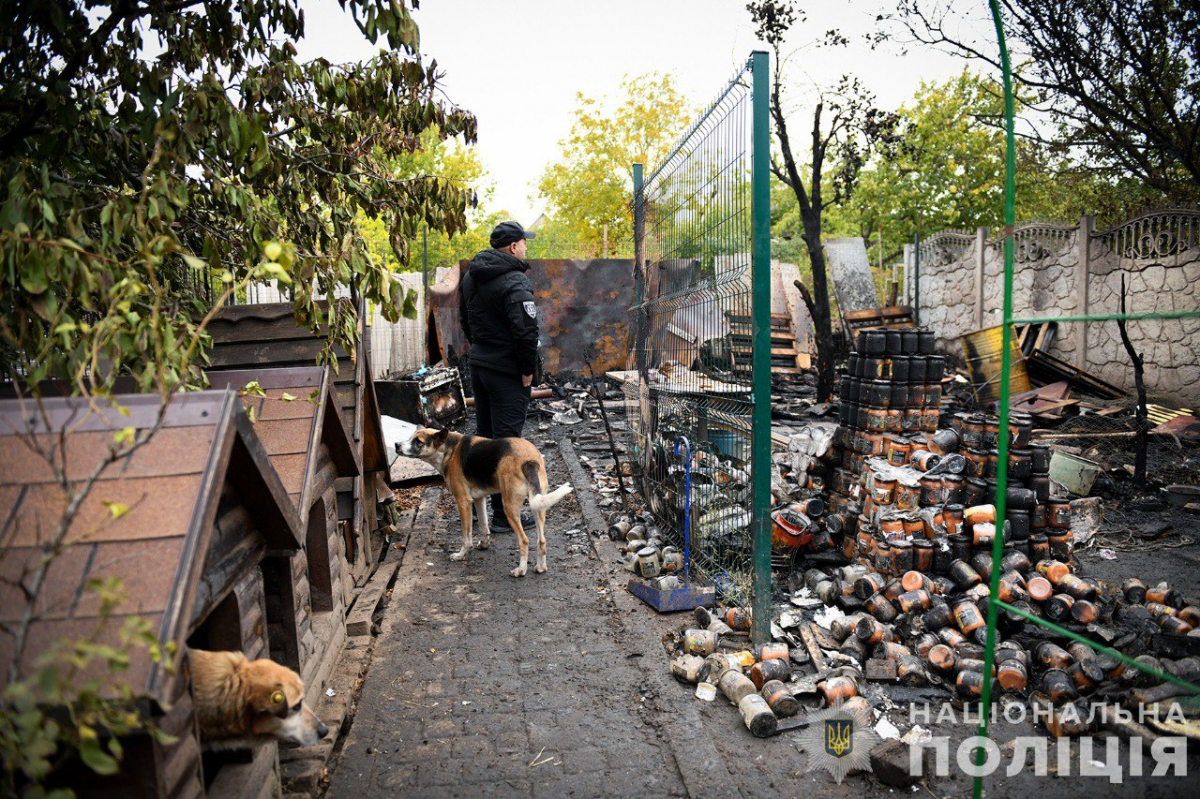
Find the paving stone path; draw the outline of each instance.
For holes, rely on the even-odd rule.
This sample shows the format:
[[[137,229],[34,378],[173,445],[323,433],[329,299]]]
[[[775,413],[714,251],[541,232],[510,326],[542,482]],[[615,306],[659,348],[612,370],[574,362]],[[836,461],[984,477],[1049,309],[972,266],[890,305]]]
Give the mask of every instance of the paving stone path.
[[[685,793],[674,755],[645,704],[655,702],[644,669],[663,669],[661,652],[631,650],[621,616],[613,603],[602,564],[593,555],[574,495],[549,511],[549,573],[514,579],[508,574],[519,558],[514,535],[493,536],[490,551],[473,551],[465,564],[448,560],[460,542],[459,520],[447,493],[439,488],[427,490],[424,502],[440,496],[436,514],[419,514],[391,596],[355,716],[327,795],[333,799],[385,796],[546,796],[681,795]],[[552,475],[561,465],[561,455],[546,452]]]

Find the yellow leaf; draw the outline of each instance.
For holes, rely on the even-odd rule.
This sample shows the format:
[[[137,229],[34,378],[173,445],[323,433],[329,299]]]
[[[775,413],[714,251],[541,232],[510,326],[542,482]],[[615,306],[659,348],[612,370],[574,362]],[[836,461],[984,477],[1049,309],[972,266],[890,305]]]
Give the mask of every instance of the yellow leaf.
[[[126,504],[107,500],[102,502],[102,505],[108,509],[111,515],[113,520],[118,519],[127,513],[129,508]]]
[[[291,402],[297,399],[297,397],[287,392],[285,392],[281,395],[281,399],[286,402]]]

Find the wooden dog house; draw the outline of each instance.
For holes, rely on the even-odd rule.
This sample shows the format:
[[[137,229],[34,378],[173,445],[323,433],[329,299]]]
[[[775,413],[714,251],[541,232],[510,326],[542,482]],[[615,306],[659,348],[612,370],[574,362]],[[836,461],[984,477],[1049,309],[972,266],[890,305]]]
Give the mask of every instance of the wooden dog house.
[[[355,586],[360,587],[366,582],[381,552],[382,538],[378,531],[377,502],[383,499],[379,492],[380,485],[386,483],[388,464],[375,389],[369,366],[370,330],[362,322],[366,317],[364,304],[360,303],[359,345],[353,355],[340,347],[335,349],[337,364],[332,389],[338,407],[351,433],[363,472],[353,477],[339,477],[336,484],[337,519],[347,525],[348,557]],[[307,367],[316,365],[325,341],[296,323],[292,303],[272,303],[229,307],[222,310],[211,322],[208,330],[214,340],[209,362],[214,370],[253,370],[265,367]]]
[[[298,513],[300,525],[305,532],[304,548],[292,557],[291,578],[295,588],[296,627],[300,646],[298,671],[304,681],[308,701],[315,707],[346,639],[345,617],[354,589],[347,556],[348,543],[337,520],[336,480],[357,477],[361,471],[357,450],[337,406],[329,367],[304,367],[207,372],[210,387],[238,390],[243,406],[253,414],[255,430]],[[242,391],[251,382],[257,383],[262,393]]]
[[[116,397],[128,415],[101,402],[91,406],[80,398],[47,398],[39,410],[29,401],[0,401],[0,523],[5,531],[0,559],[0,663],[15,660],[15,638],[37,570],[67,502],[50,461],[29,448],[33,442],[77,484],[106,462],[114,445],[122,447],[97,478],[65,534],[66,547],[51,560],[34,605],[19,670],[25,675],[56,641],[90,636],[98,627],[99,600],[85,588],[91,580],[120,576],[127,596],[98,634],[98,642],[119,647],[121,623],[133,614],[149,621],[160,643],[174,645],[173,670],[151,660],[143,650],[133,650],[129,669],[120,676],[161,728],[178,739],[166,746],[143,734],[126,741],[121,773],[103,779],[80,764],[67,764],[54,778],[80,795],[269,797],[279,792],[278,747],[273,741],[257,746],[238,763],[227,765],[203,758],[189,688],[186,647],[240,650],[252,659],[270,654],[295,662],[300,651],[289,559],[303,546],[301,521],[235,392],[224,390],[173,395],[163,411],[158,396],[132,395]],[[114,434],[129,428],[147,441],[133,450],[117,444]]]

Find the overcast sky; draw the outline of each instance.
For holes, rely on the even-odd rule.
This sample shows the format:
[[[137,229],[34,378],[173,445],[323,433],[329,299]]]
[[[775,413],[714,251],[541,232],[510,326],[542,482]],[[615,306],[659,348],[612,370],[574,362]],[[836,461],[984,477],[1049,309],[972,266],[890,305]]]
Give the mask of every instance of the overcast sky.
[[[423,55],[436,59],[446,74],[443,85],[451,100],[475,113],[479,120],[478,152],[495,186],[494,206],[508,210],[516,220],[529,225],[545,207],[536,196],[536,179],[559,151],[557,143],[569,133],[577,93],[615,99],[622,76],[658,72],[672,72],[681,90],[698,106],[707,103],[760,43],[756,41],[744,0],[422,0],[414,16],[420,26]],[[814,84],[830,83],[849,70],[875,92],[881,105],[894,108],[909,98],[923,80],[941,80],[962,69],[963,61],[933,52],[914,51],[902,56],[895,47],[872,51],[862,37],[876,27],[875,16],[891,6],[882,0],[836,0],[809,4],[808,22],[794,31],[794,45],[836,27],[852,40],[848,48],[795,53],[790,59],[785,92],[800,114]],[[335,0],[304,0],[307,36],[299,45],[301,57],[324,57],[336,63],[370,58],[375,52]]]

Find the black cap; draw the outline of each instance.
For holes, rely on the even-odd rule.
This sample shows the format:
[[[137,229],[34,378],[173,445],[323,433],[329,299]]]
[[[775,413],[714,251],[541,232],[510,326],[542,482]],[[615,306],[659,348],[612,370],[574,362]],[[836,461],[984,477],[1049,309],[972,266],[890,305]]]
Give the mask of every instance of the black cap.
[[[504,221],[495,226],[490,237],[490,243],[493,248],[501,248],[523,239],[534,239],[536,234],[531,231],[525,231],[519,223],[514,221]]]

